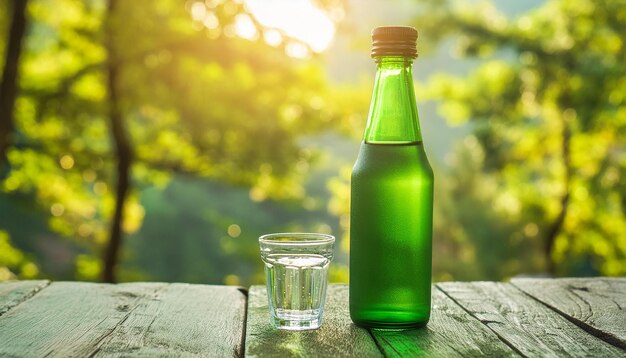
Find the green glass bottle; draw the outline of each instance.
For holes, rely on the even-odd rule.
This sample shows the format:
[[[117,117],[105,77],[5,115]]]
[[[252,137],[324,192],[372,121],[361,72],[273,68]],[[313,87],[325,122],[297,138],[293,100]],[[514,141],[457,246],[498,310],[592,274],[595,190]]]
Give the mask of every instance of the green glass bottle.
[[[401,329],[425,326],[430,318],[432,254],[433,173],[424,151],[413,87],[412,62],[417,56],[416,49],[417,31],[411,27],[377,27],[372,32],[373,45],[372,56],[377,64],[377,71],[371,104],[363,141],[352,172],[350,234],[350,316],[356,324],[367,327],[385,329]]]

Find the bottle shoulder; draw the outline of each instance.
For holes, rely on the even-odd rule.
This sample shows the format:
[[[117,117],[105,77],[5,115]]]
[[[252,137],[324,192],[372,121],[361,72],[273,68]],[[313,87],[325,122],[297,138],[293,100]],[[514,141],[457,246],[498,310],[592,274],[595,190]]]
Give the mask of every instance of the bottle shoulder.
[[[391,173],[394,175],[416,175],[428,177],[433,177],[433,172],[421,142],[410,144],[395,145],[387,144],[374,144],[362,142],[357,159],[353,168],[353,177],[360,174],[377,175],[387,175],[384,173]]]

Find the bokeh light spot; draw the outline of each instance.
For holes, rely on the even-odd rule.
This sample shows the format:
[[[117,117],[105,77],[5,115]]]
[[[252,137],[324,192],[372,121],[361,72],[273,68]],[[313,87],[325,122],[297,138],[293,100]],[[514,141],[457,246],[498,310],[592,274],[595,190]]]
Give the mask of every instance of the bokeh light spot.
[[[95,181],[96,177],[97,177],[96,172],[92,170],[85,170],[83,173],[83,179],[87,182],[91,182]]]
[[[239,237],[241,233],[241,229],[239,225],[236,224],[232,224],[228,227],[227,231],[228,235],[233,238],[235,238]]]
[[[74,159],[71,155],[67,154],[65,154],[60,158],[59,162],[62,168],[66,170],[72,169],[75,163]]]
[[[328,235],[332,234],[332,228],[327,224],[320,224],[317,229],[318,233],[324,234],[328,234]]]
[[[285,49],[285,53],[290,57],[296,58],[299,59],[303,59],[307,58],[310,54],[308,48],[304,45],[300,43],[293,42],[286,45]]]
[[[191,15],[194,20],[198,22],[202,22],[204,19],[207,13],[207,9],[205,4],[201,2],[194,2],[191,6]]]
[[[208,12],[204,18],[203,23],[205,27],[211,30],[218,28],[219,24],[219,20],[217,16],[212,12]]]
[[[534,223],[528,223],[524,228],[524,234],[528,237],[535,237],[538,233],[539,230],[537,225]]]
[[[283,38],[279,31],[275,30],[266,30],[263,35],[265,41],[268,45],[276,47],[281,44]]]
[[[90,225],[84,223],[80,225],[78,229],[78,234],[82,237],[87,237],[92,234],[93,231]]]
[[[238,276],[234,274],[230,274],[226,276],[225,275],[224,282],[227,285],[240,285],[241,280],[240,280],[239,276]]]
[[[98,195],[102,195],[106,194],[108,189],[106,183],[99,181],[95,183],[93,187],[94,192]]]
[[[254,24],[249,16],[244,14],[238,14],[235,19],[235,30],[238,36],[250,40],[255,40],[258,36],[258,32]]]
[[[65,209],[63,205],[59,203],[55,203],[51,206],[50,210],[52,215],[57,217],[63,215]]]

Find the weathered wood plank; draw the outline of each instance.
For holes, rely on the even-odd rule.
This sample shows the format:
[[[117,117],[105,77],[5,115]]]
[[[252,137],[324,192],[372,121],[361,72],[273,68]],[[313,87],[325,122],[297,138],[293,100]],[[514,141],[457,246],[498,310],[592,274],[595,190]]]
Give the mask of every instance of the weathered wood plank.
[[[470,283],[442,283],[437,286],[472,315],[490,328],[504,341],[523,355],[530,356],[622,356],[623,351],[587,333],[560,315],[508,283],[482,282]]]
[[[366,330],[356,326],[351,321],[348,310],[348,285],[329,285],[322,326],[316,330],[294,332],[275,329],[270,324],[266,289],[262,286],[253,286],[249,292],[248,307],[248,314],[245,345],[245,356],[250,357],[374,357],[382,356],[373,339]]]
[[[155,292],[164,287],[164,284],[155,284],[134,288],[121,288],[113,285],[86,283],[54,282],[31,299],[19,305],[0,318],[0,356],[40,357],[45,356],[68,357],[87,356],[93,352],[101,340],[108,335],[128,314],[128,310],[134,309],[141,298],[153,296]]]
[[[520,289],[551,307],[582,328],[607,341],[626,350],[626,278],[567,278],[565,279],[513,279],[512,283]]]
[[[148,300],[142,300],[102,343],[95,356],[127,356],[128,354],[144,356],[174,356],[239,357],[243,355],[243,333],[246,310],[246,296],[235,287],[180,284],[170,284]],[[126,286],[135,287],[139,284],[122,284],[122,288]]]
[[[433,302],[431,318],[426,328],[404,331],[387,331],[373,330],[372,334],[387,357],[416,357],[420,356],[437,357],[464,357],[475,356],[508,357],[519,356],[516,352],[500,340],[497,335],[475,318],[470,315],[439,290],[433,287]]]
[[[188,287],[193,285],[172,285],[161,283],[150,283],[117,285],[59,282],[54,283],[31,299],[19,305],[0,318],[0,356],[51,356],[62,357],[91,356],[95,354],[110,355],[127,355],[136,352],[141,355],[200,355],[209,356],[224,353],[227,345],[228,356],[241,353],[241,329],[243,325],[245,298],[237,300],[229,294],[225,299],[208,286]],[[220,317],[233,319],[224,308],[224,299],[235,308],[239,303],[239,338],[230,337],[229,328],[237,327],[237,321],[227,323],[213,318]],[[211,331],[203,330],[215,323]],[[212,314],[207,314],[207,310],[214,310]],[[224,288],[228,290],[237,290],[233,288]],[[238,343],[230,345],[234,340]]]
[[[13,281],[0,283],[0,317],[12,308],[30,298],[49,284],[49,281],[45,280],[31,281]]]

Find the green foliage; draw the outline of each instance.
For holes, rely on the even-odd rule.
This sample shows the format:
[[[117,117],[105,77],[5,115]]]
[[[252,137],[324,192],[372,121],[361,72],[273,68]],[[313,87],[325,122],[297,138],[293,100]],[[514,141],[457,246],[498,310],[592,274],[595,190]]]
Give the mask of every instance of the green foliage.
[[[450,34],[458,35],[458,50],[461,56],[491,58],[465,77],[435,76],[423,91],[433,99],[443,100],[439,111],[453,124],[470,124],[474,133],[457,147],[451,182],[445,184],[447,194],[446,226],[455,228],[447,233],[448,241],[472,244],[472,255],[482,269],[482,277],[502,277],[521,272],[543,271],[545,266],[537,257],[543,252],[558,265],[557,273],[567,275],[624,275],[626,271],[626,189],[620,180],[626,172],[626,67],[623,62],[626,52],[623,36],[626,31],[626,8],[621,1],[554,1],[516,19],[509,20],[488,3],[482,3],[480,8],[438,3],[416,22],[422,30],[422,38],[439,40]],[[505,60],[512,52],[516,60]],[[470,207],[483,207],[478,212]]]
[[[24,253],[17,249],[12,245],[8,234],[4,231],[0,231],[0,282],[12,279],[30,279],[34,278],[39,274],[39,270],[36,264],[35,264],[24,255]]]
[[[4,192],[10,195],[34,195],[41,215],[47,216],[50,230],[78,244],[83,252],[76,260],[77,278],[97,280],[101,267],[97,259],[105,242],[114,207],[115,161],[109,136],[105,33],[108,27],[113,33],[119,79],[118,88],[122,111],[134,149],[133,184],[139,187],[154,185],[163,188],[174,173],[190,175],[250,188],[249,196],[255,203],[269,199],[306,200],[302,182],[315,153],[302,148],[298,141],[302,135],[317,132],[339,122],[342,114],[326,110],[324,96],[328,93],[325,75],[316,59],[306,62],[285,56],[284,46],[292,40],[284,37],[283,46],[271,47],[260,39],[252,41],[235,36],[233,25],[238,15],[246,13],[240,2],[197,3],[216,19],[217,24],[208,24],[191,11],[192,1],[186,5],[176,0],[144,1],[120,1],[114,15],[106,19],[106,0],[31,0],[27,9],[31,26],[20,68],[20,94],[15,109],[17,141],[8,153],[10,170],[0,184]],[[126,203],[123,232],[131,235],[141,228],[145,212],[136,190]],[[339,6],[334,2],[325,6]]]

